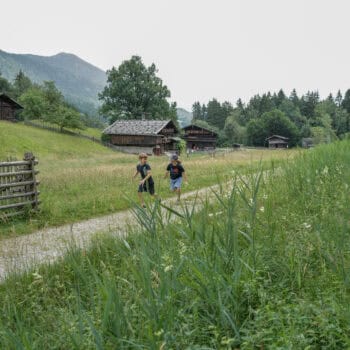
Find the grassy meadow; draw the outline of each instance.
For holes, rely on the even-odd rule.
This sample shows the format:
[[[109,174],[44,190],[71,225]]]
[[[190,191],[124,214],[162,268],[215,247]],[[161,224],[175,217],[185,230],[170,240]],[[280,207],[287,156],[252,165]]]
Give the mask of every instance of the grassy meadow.
[[[0,124],[0,159],[14,158],[21,159],[26,151],[31,151],[35,154],[39,161],[40,198],[42,202],[40,214],[27,219],[23,219],[0,224],[1,237],[12,235],[28,233],[40,227],[59,225],[110,213],[130,207],[130,201],[136,201],[138,178],[132,182],[132,177],[138,160],[136,156],[116,152],[87,140],[18,124],[4,123]],[[190,191],[222,181],[228,181],[238,169],[248,169],[247,165],[258,164],[261,160],[269,167],[272,162],[293,157],[298,151],[282,151],[248,150],[219,155],[213,158],[209,155],[191,155],[188,159],[184,158],[183,163],[188,174],[189,183],[183,187],[184,192]],[[150,157],[149,162],[151,166],[156,186],[156,191],[163,198],[170,196],[168,188],[168,181],[163,179],[168,157]]]
[[[148,212],[136,207],[135,212],[145,228],[142,232],[131,232],[124,239],[100,235],[88,251],[71,250],[65,258],[52,265],[39,267],[21,276],[12,276],[0,286],[0,297],[2,308],[0,316],[0,348],[9,349],[274,349],[350,349],[350,221],[350,141],[343,141],[314,149],[282,162],[265,177],[261,170],[241,178],[239,170],[232,180],[232,189],[222,186],[215,202],[206,202],[200,212],[194,214],[190,208],[184,212],[168,212],[177,218],[174,223],[161,214],[157,203]]]
[[[64,130],[67,130],[72,132],[75,133],[88,136],[93,137],[99,140],[101,139],[102,131],[102,129],[87,127],[86,128],[82,130],[67,128],[65,126]],[[57,129],[58,132],[59,128],[56,124],[54,124],[50,123],[50,122],[39,120],[32,120],[32,122],[44,127],[49,127]]]

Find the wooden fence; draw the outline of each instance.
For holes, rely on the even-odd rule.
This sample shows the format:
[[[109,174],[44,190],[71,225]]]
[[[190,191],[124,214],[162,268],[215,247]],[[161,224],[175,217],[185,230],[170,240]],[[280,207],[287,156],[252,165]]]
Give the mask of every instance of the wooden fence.
[[[36,178],[38,171],[34,168],[38,163],[32,153],[26,153],[23,161],[14,161],[0,162],[0,220],[5,220],[10,217],[23,214],[27,210],[37,210],[40,202],[38,198],[39,194],[38,187],[39,183]]]

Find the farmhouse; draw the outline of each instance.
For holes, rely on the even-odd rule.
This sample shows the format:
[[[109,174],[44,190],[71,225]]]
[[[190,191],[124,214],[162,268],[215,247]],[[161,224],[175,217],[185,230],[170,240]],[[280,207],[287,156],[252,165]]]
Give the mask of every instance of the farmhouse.
[[[125,151],[131,153],[137,153],[142,152],[159,155],[167,151],[173,151],[177,149],[177,144],[180,139],[176,135],[178,131],[173,121],[169,120],[118,120],[104,130],[103,133],[110,136],[110,141],[113,145],[120,146]]]
[[[268,147],[271,148],[288,148],[288,144],[289,138],[278,135],[273,135],[269,137],[265,140],[268,142]]]
[[[16,111],[24,108],[15,101],[5,94],[0,94],[0,120],[12,121],[16,121]]]
[[[183,138],[186,142],[187,149],[200,150],[211,149],[215,149],[218,135],[214,132],[205,128],[194,125],[190,125],[183,128],[184,134]]]

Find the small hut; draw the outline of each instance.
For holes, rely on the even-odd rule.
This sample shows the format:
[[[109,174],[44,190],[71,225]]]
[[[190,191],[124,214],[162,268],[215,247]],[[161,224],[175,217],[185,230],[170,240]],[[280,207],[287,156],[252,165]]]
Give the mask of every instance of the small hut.
[[[273,149],[274,148],[288,148],[288,144],[289,138],[283,136],[277,135],[273,135],[269,137],[265,140],[268,142],[268,147]]]
[[[179,140],[177,136],[178,131],[173,121],[169,120],[118,120],[104,130],[103,133],[110,136],[110,142],[114,145],[118,146],[123,150],[130,153],[135,153],[144,152],[150,154],[160,155],[167,151],[176,151]]]
[[[16,120],[16,112],[19,110],[23,109],[23,107],[15,101],[5,94],[1,93],[3,94],[0,94],[0,120],[3,120],[15,122]]]
[[[187,149],[196,150],[212,150],[216,148],[216,144],[218,135],[211,130],[201,127],[192,124],[183,128],[184,134],[183,138],[186,142]]]

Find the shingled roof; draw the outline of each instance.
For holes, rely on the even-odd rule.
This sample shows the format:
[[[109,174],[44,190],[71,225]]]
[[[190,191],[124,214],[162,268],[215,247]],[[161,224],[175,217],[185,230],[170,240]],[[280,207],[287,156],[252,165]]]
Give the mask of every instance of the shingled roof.
[[[289,140],[289,138],[279,135],[273,135],[271,136],[266,138],[266,140],[269,140],[273,138],[276,138],[287,141]]]
[[[103,131],[104,134],[123,135],[157,135],[160,131],[166,127],[171,123],[171,127],[175,127],[171,120],[118,120],[108,127]]]
[[[12,99],[7,95],[3,93],[0,93],[0,100],[4,101],[9,104],[13,106],[14,108],[19,109],[23,109],[23,107],[18,103],[14,100]]]

